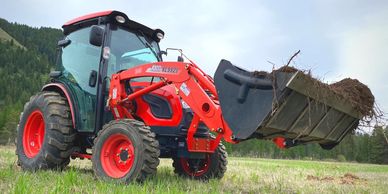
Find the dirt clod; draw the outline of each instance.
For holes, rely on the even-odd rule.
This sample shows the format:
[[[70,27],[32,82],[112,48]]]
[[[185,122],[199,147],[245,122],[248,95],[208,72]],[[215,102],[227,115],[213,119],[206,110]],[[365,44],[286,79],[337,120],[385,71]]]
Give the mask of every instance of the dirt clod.
[[[351,184],[362,183],[366,183],[366,179],[361,178],[355,175],[350,173],[346,173],[343,177],[340,178],[340,183],[343,184]]]
[[[346,173],[343,177],[353,179],[361,179],[359,177],[355,175],[350,173]]]
[[[311,175],[308,175],[307,178],[307,180],[313,180],[318,181],[321,179],[319,177]]]
[[[332,178],[334,177],[329,176],[321,178],[321,181],[332,181],[336,179]]]

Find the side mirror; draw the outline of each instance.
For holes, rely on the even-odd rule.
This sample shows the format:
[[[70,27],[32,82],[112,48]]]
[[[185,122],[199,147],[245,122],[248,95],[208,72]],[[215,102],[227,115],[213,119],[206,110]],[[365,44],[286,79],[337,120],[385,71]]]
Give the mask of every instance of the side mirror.
[[[67,39],[63,39],[65,40],[59,40],[57,44],[58,47],[63,47],[64,48],[70,44],[71,42],[71,40]]]
[[[89,40],[90,44],[91,44],[98,47],[102,46],[104,34],[105,31],[103,27],[95,25],[94,24],[91,28]]]
[[[159,52],[161,56],[163,55],[167,56],[168,52],[167,54],[167,51],[161,51]]]
[[[159,53],[158,54],[160,59],[163,59],[163,55],[167,56],[167,51],[159,51]]]

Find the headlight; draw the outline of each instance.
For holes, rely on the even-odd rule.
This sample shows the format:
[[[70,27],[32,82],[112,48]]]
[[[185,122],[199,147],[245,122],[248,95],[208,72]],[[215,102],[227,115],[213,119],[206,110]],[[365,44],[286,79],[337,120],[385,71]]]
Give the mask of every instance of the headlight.
[[[165,36],[161,33],[159,31],[156,35],[156,37],[160,40],[162,40],[164,37]]]
[[[125,18],[122,16],[119,15],[115,17],[115,18],[117,22],[122,24],[125,23]]]

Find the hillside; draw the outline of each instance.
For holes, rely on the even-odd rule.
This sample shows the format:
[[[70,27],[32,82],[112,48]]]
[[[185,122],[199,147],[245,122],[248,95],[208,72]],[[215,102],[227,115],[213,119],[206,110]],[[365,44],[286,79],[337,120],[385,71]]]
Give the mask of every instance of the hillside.
[[[51,68],[53,68],[55,60],[55,48],[57,40],[62,37],[62,31],[58,29],[48,28],[43,27],[39,28],[33,28],[22,24],[12,23],[0,18],[0,86],[1,90],[0,95],[0,144],[12,141],[15,135],[15,129],[18,121],[19,115],[25,102],[30,98],[30,96],[37,92],[48,79],[48,74]]]
[[[17,46],[24,49],[26,48],[22,45],[16,40],[1,28],[0,29],[0,41],[8,41],[12,42]]]
[[[34,50],[40,55],[48,58],[49,64],[53,65],[55,61],[55,50],[57,42],[62,36],[62,30],[48,27],[42,27],[38,28],[27,26],[29,25],[15,23],[11,23],[4,19],[0,18],[0,27],[11,36],[15,40],[28,49]]]

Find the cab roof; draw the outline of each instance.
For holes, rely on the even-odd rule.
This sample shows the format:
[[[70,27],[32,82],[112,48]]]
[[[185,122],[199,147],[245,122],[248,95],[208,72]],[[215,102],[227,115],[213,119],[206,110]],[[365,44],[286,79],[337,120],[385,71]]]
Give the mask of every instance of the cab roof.
[[[93,25],[104,24],[109,23],[113,23],[135,31],[140,31],[154,39],[158,42],[160,41],[156,34],[161,33],[164,35],[163,31],[159,29],[152,29],[144,25],[129,19],[127,15],[121,12],[113,10],[106,10],[108,11],[103,11],[89,14],[73,19],[65,23],[62,27],[65,35],[67,35],[76,30]],[[125,19],[123,23],[120,23],[117,19],[118,15]]]

